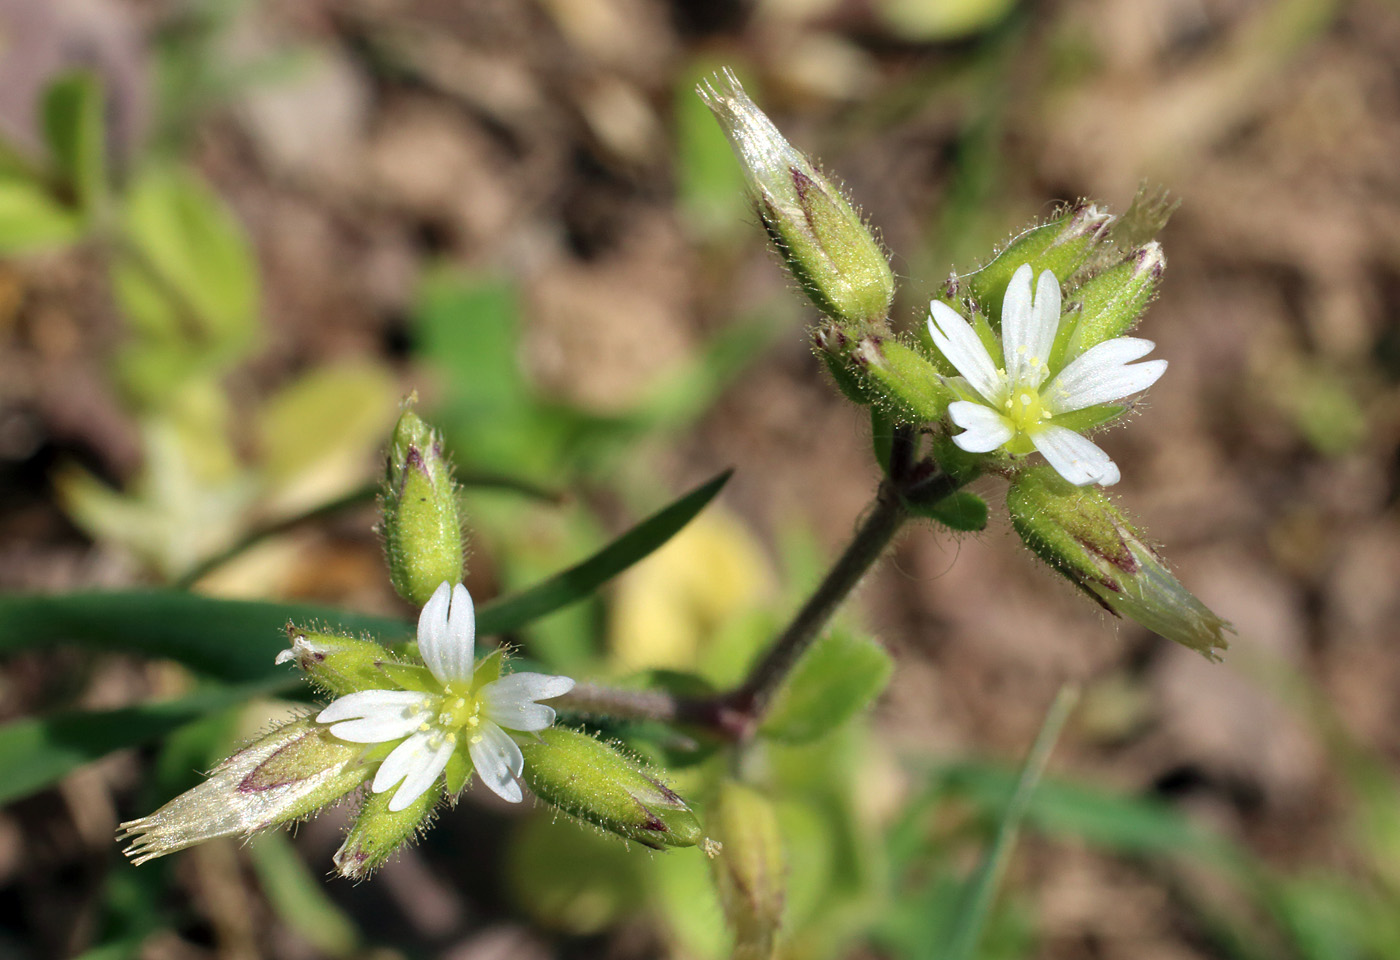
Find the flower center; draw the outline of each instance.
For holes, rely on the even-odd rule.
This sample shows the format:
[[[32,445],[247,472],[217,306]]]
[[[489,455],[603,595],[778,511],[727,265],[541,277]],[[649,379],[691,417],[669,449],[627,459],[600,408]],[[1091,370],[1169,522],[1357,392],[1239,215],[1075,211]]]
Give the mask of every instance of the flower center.
[[[446,731],[454,732],[464,727],[475,728],[480,724],[478,699],[468,691],[455,689],[453,685],[448,685],[440,702],[435,720],[437,726]]]
[[[1018,433],[1028,433],[1048,417],[1037,389],[1027,387],[1022,387],[1012,392],[1004,404],[1004,414]]]

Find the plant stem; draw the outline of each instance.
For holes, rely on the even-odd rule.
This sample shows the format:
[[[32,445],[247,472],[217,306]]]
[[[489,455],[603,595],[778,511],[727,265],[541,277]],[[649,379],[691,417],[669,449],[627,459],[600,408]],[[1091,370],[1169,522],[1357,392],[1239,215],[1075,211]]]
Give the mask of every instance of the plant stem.
[[[764,713],[784,678],[825,626],[840,605],[854,589],[883,553],[908,517],[902,499],[891,483],[885,482],[881,486],[873,503],[851,542],[786,628],[752,670],[744,683],[726,698],[729,709],[749,716],[755,723]]]
[[[696,724],[732,740],[744,740],[753,733],[785,677],[844,601],[880,557],[909,515],[893,483],[885,482],[851,542],[803,606],[738,688],[710,697],[684,698],[659,690],[624,690],[582,683],[556,702],[562,710],[595,715]]]

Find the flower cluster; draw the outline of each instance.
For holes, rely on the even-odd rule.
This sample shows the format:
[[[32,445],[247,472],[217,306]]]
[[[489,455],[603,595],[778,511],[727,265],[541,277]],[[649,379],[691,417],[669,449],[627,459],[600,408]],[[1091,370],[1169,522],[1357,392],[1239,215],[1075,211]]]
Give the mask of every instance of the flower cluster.
[[[984,453],[1002,449],[1014,454],[1038,450],[1058,473],[1074,485],[1113,485],[1121,478],[1117,466],[1099,446],[1063,423],[1064,416],[1096,405],[1120,401],[1151,386],[1167,370],[1165,359],[1136,363],[1155,347],[1150,340],[1121,336],[1101,342],[1065,363],[1055,363],[1054,351],[1061,328],[1061,295],[1059,282],[1050,270],[1041,271],[1032,297],[1032,266],[1023,263],[1014,273],[1006,290],[1001,313],[1001,343],[985,344],[966,319],[941,300],[931,302],[928,329],[935,346],[961,375],[946,382],[960,398],[948,405],[948,416],[963,431],[951,439],[967,452]]]
[[[532,733],[551,726],[556,711],[536,701],[562,696],[573,688],[575,682],[567,677],[524,672],[493,679],[499,662],[484,659],[480,668],[474,659],[475,614],[471,596],[462,584],[441,583],[421,611],[417,633],[418,650],[430,676],[419,689],[369,689],[344,695],[320,711],[316,718],[338,739],[361,744],[397,743],[380,764],[370,787],[375,794],[397,788],[387,808],[393,812],[404,810],[430,788],[455,760],[452,781],[465,781],[465,772],[474,770],[486,786],[506,801],[519,802],[523,796],[517,780],[523,769],[522,751],[506,730]]]

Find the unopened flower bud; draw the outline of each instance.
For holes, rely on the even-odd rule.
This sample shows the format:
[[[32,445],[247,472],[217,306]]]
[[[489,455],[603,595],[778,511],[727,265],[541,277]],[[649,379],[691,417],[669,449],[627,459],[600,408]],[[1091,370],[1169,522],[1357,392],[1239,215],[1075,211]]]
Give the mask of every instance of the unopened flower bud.
[[[822,311],[837,320],[852,322],[882,322],[886,317],[894,290],[893,274],[881,246],[841,191],[816,169],[810,160],[791,146],[745,92],[732,72],[727,70],[696,89],[716,116],[741,165],[765,228],[802,288]]]
[[[719,843],[719,849],[711,863],[721,902],[735,938],[734,958],[771,958],[783,916],[787,885],[787,866],[777,817],[771,800],[751,788],[729,780],[722,784],[708,818],[711,838]]]
[[[430,599],[439,584],[461,582],[464,557],[462,533],[454,473],[443,452],[441,436],[411,410],[405,410],[394,430],[389,450],[385,493],[382,502],[385,546],[392,584],[403,599],[420,608]]]
[[[523,778],[535,795],[566,813],[610,831],[622,837],[653,848],[693,846],[701,840],[700,824],[685,801],[625,754],[587,734],[557,726],[539,732],[539,741],[520,745],[525,761]]]
[[[1025,470],[1012,484],[1008,492],[1008,507],[1013,524],[1026,546],[1115,615],[1129,617],[1153,631],[1215,660],[1228,645],[1223,633],[1231,626],[1211,611],[1172,576],[1162,559],[1142,538],[1101,489],[1093,486],[1073,486],[1047,465]]]
[[[861,339],[853,353],[853,360],[864,377],[867,390],[887,413],[896,420],[908,423],[924,423],[940,420],[955,397],[945,385],[937,367],[926,357],[916,350],[893,338],[868,336]]]
[[[275,664],[294,662],[316,686],[329,695],[338,696],[362,690],[383,687],[385,682],[384,664],[394,662],[388,651],[376,641],[303,629],[289,623],[287,629],[290,646],[275,657]]]
[[[1126,334],[1135,326],[1155,294],[1157,285],[1165,269],[1166,261],[1160,245],[1154,241],[1134,251],[1123,261],[1103,271],[1084,283],[1074,294],[1080,306],[1078,320],[1065,327],[1070,330],[1065,352],[1053,359],[1068,361],[1100,343]]]
[[[404,809],[397,811],[389,810],[393,792],[367,793],[341,847],[334,856],[333,861],[340,875],[349,879],[363,879],[384,863],[407,842],[419,835],[430,821],[432,812],[444,795],[442,783],[437,781]]]
[[[999,328],[1002,307],[1011,278],[1022,265],[1031,264],[1035,277],[1047,270],[1072,287],[1074,275],[1105,239],[1115,218],[1092,204],[1081,203],[1055,219],[1027,230],[1016,237],[990,262],[974,272],[949,280],[950,296],[963,295],[971,297],[980,312]]]
[[[132,841],[124,852],[137,864],[219,837],[246,836],[271,826],[299,819],[347,795],[366,780],[375,765],[362,762],[362,747],[338,740],[308,717],[287,722],[222,762],[202,784],[182,794],[148,816],[121,824],[120,838]]]

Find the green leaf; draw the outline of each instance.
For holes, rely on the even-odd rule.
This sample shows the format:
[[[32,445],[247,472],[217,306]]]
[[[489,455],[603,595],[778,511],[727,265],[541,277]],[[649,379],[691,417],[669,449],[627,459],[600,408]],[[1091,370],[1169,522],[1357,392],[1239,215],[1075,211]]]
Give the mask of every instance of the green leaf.
[[[0,595],[0,654],[67,643],[103,651],[120,651],[176,660],[206,675],[230,682],[264,679],[281,673],[272,660],[287,644],[285,628],[290,621],[300,624],[323,623],[354,632],[367,631],[385,641],[411,636],[412,626],[402,621],[319,606],[222,600],[173,591],[152,591],[109,593],[80,593],[61,595]]]
[[[985,529],[988,517],[988,508],[986,502],[978,495],[965,491],[958,491],[934,503],[926,505],[909,505],[910,512],[915,515],[934,520],[955,531],[976,532]]]
[[[676,534],[714,498],[729,479],[732,471],[726,470],[627,531],[607,546],[584,561],[518,594],[489,604],[478,612],[477,629],[480,634],[499,634],[507,632],[587,597],[605,582],[650,554]]]
[[[81,223],[74,214],[54,201],[37,182],[25,180],[0,180],[0,255],[12,255],[59,247],[76,241],[81,234]]]
[[[46,787],[82,765],[117,750],[150,742],[189,722],[248,699],[292,688],[297,682],[291,677],[273,683],[261,682],[208,690],[177,700],[102,711],[67,711],[44,717],[25,718],[0,726],[0,769],[6,772],[0,783],[0,803],[6,803]]]
[[[124,222],[128,241],[114,260],[112,270],[115,293],[126,316],[137,331],[158,342],[183,341],[201,348],[197,356],[213,365],[241,358],[254,344],[259,312],[259,279],[253,254],[241,225],[220,198],[192,172],[172,167],[152,168],[133,185],[126,207]]]
[[[123,651],[177,660],[203,673],[227,681],[243,681],[276,675],[272,659],[286,646],[285,627],[289,622],[308,624],[321,623],[352,632],[364,631],[387,643],[412,636],[412,625],[399,620],[316,606],[212,599],[175,591],[134,591],[130,592],[0,596],[0,654],[67,642],[103,651]],[[480,635],[505,634],[588,596],[607,580],[644,558],[685,526],[719,492],[731,473],[727,470],[634,527],[588,559],[524,591],[479,608],[476,627]]]
[[[45,94],[43,105],[43,127],[55,172],[63,189],[71,195],[73,208],[85,218],[92,218],[105,196],[105,150],[102,93],[100,82],[95,75],[85,72],[76,72],[61,77],[52,83]]]
[[[764,737],[789,743],[805,743],[818,739],[843,724],[862,710],[883,691],[893,671],[893,659],[880,645],[869,639],[836,629],[820,638],[805,652],[783,685],[760,729]]]

